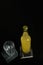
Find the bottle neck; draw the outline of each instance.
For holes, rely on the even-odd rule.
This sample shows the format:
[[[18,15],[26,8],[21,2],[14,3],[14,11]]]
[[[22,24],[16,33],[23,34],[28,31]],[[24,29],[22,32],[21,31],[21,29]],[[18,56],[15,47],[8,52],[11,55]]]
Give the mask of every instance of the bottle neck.
[[[27,31],[24,31],[23,34],[23,36],[28,36],[29,35]]]

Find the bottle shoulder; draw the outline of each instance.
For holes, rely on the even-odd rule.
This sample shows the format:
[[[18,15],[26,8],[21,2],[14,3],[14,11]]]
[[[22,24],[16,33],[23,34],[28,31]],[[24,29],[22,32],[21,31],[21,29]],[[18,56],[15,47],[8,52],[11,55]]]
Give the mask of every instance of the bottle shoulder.
[[[31,38],[29,34],[27,37],[22,35],[21,37],[21,41],[22,39],[27,40],[31,40]]]

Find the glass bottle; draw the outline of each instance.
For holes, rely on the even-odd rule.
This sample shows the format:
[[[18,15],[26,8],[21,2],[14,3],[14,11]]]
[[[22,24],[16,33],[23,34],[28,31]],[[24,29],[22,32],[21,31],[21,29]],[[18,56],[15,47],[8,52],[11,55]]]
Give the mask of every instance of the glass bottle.
[[[28,26],[24,25],[26,26],[23,26],[23,33],[21,37],[21,43],[22,51],[26,54],[30,52],[31,50],[31,38],[29,34],[28,33]]]

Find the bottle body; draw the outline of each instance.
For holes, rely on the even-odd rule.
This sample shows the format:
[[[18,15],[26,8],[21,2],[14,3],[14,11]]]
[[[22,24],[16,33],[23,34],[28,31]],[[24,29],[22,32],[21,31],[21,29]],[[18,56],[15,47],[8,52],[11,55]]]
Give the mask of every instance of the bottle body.
[[[25,53],[29,53],[31,49],[31,38],[28,33],[29,32],[23,32],[23,35],[21,37],[21,41],[22,51]]]

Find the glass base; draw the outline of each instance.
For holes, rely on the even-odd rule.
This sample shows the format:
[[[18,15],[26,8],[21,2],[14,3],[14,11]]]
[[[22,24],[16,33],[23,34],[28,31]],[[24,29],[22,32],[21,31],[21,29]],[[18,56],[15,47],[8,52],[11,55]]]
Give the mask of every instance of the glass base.
[[[31,48],[31,51],[29,53],[25,54],[21,49],[21,46],[20,48],[20,53],[21,59],[28,58],[33,58],[33,52]]]
[[[7,55],[5,51],[1,51],[3,52],[1,53],[3,57],[4,57],[7,62],[8,63],[14,59],[18,56],[18,52],[16,50],[13,52],[16,52],[12,55],[14,56],[11,56]]]

